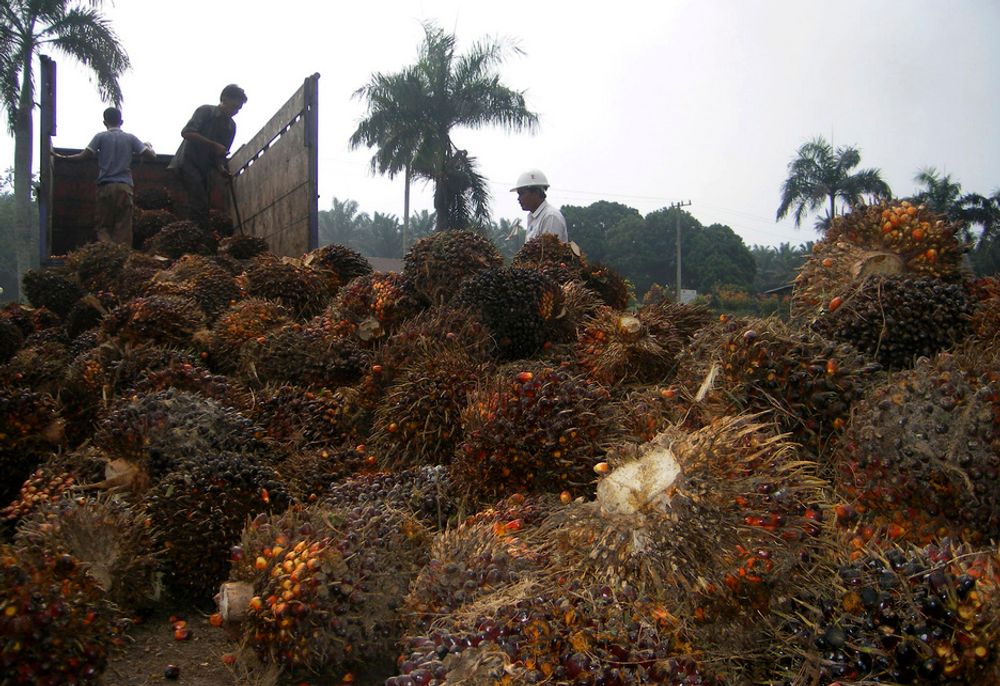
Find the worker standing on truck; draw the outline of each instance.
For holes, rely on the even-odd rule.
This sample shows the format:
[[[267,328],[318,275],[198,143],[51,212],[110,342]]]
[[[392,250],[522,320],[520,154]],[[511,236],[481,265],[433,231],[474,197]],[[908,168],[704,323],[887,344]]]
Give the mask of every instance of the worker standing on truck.
[[[565,220],[560,211],[548,203],[546,199],[546,191],[549,186],[546,176],[540,171],[536,169],[527,171],[519,176],[515,186],[511,191],[517,193],[519,203],[522,209],[528,212],[525,242],[545,233],[555,234],[562,242],[568,242],[568,234]]]
[[[156,155],[149,143],[144,143],[134,135],[121,131],[122,117],[119,108],[109,107],[103,112],[103,122],[106,130],[96,134],[86,148],[72,155],[53,153],[54,157],[62,159],[86,159],[96,157],[98,166],[95,227],[98,240],[102,242],[116,242],[131,248],[133,237],[133,179],[131,171],[133,156],[138,155],[141,159],[156,160]]]
[[[213,175],[228,177],[226,159],[236,133],[236,125],[233,118],[248,100],[244,90],[235,84],[229,84],[221,91],[219,105],[204,105],[197,108],[181,133],[183,140],[168,167],[176,172],[189,200],[189,218],[205,227],[208,221],[210,191]]]

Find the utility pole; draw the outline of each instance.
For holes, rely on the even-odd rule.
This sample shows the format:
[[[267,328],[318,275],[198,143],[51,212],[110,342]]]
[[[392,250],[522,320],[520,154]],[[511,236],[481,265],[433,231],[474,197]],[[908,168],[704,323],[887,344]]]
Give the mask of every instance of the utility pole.
[[[681,238],[680,215],[680,208],[692,205],[691,201],[677,202],[670,205],[670,209],[678,209],[675,219],[676,245],[676,300],[679,305],[681,301]]]

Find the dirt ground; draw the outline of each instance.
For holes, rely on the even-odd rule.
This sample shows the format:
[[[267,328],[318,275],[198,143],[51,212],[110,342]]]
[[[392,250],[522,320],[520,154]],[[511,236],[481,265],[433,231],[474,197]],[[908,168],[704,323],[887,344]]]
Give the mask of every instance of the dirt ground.
[[[186,640],[176,640],[170,614],[155,614],[129,627],[125,637],[126,645],[112,657],[101,681],[102,686],[144,686],[150,684],[168,684],[174,682],[191,686],[225,686],[241,683],[232,668],[226,666],[221,659],[224,654],[238,652],[238,646],[230,640],[225,629],[211,626],[206,615],[190,614],[179,618],[187,621],[192,635]],[[177,680],[169,679],[164,673],[171,664],[180,669]]]

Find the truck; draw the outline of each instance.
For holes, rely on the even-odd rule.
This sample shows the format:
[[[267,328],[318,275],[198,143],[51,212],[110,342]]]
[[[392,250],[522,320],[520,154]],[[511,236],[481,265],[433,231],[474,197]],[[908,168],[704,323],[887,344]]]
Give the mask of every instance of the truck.
[[[318,246],[318,73],[307,77],[286,102],[250,140],[231,154],[228,162],[231,184],[220,179],[211,187],[210,198],[212,208],[230,218],[235,231],[264,239],[274,255],[298,257]],[[41,72],[40,163],[39,205],[40,257],[42,265],[58,263],[65,254],[97,237],[94,230],[96,161],[54,158],[50,152],[75,153],[78,149],[53,147],[52,139],[56,132],[56,65],[52,59],[43,59]],[[181,211],[188,204],[183,189],[167,166],[173,154],[158,154],[155,161],[146,161],[132,166],[137,201],[152,188],[166,197],[169,205]]]

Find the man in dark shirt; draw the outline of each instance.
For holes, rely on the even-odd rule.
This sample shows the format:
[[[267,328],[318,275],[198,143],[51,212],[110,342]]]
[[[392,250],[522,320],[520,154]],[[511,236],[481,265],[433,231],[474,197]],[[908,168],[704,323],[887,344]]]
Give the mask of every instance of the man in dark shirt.
[[[204,226],[208,222],[210,185],[213,173],[228,174],[226,159],[236,133],[236,126],[232,116],[238,113],[247,100],[244,90],[235,84],[229,84],[222,90],[219,104],[199,106],[181,132],[183,140],[168,167],[176,171],[188,196],[189,204],[189,218]]]
[[[103,120],[106,130],[96,134],[86,148],[74,155],[52,154],[62,159],[88,159],[96,156],[98,166],[95,227],[98,240],[104,242],[116,242],[131,248],[133,236],[133,181],[131,166],[134,156],[154,161],[157,157],[151,146],[132,135],[121,130],[122,116],[119,108],[109,107],[103,112]]]

